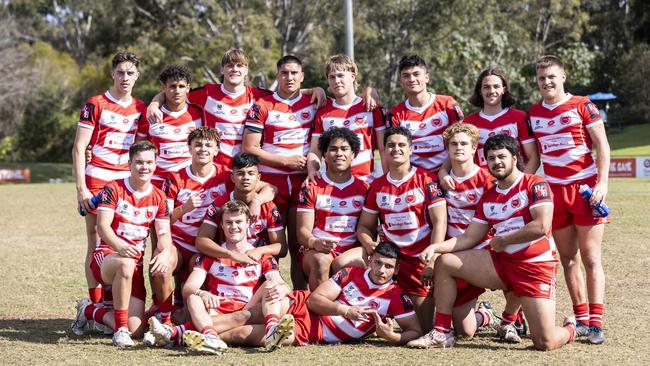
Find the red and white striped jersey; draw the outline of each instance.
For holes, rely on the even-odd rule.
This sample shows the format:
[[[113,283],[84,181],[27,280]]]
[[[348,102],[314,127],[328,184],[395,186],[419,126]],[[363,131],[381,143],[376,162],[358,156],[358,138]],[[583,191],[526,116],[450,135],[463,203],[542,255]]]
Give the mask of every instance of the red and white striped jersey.
[[[402,254],[416,258],[429,244],[432,231],[428,213],[429,208],[439,205],[445,205],[444,195],[439,185],[437,175],[421,168],[413,167],[404,179],[398,181],[391,178],[388,172],[371,183],[363,208],[367,212],[379,215],[381,226],[380,235],[382,239],[392,242],[400,248]]]
[[[284,227],[281,215],[279,211],[273,202],[268,202],[262,203],[258,220],[250,223],[247,232],[248,243],[254,247],[259,247],[270,243],[268,236],[268,232],[284,231]],[[234,191],[230,191],[228,194],[224,194],[216,198],[208,208],[205,215],[203,222],[217,228],[217,233],[214,240],[216,242],[224,241],[225,239],[221,226],[221,210],[224,204],[231,200],[234,200]]]
[[[310,148],[310,132],[316,113],[316,106],[311,101],[311,96],[302,94],[291,101],[283,99],[275,93],[258,100],[251,109],[247,117],[245,125],[252,133],[262,133],[262,149],[268,153],[285,156],[298,155],[306,156]],[[260,164],[259,169],[261,173],[274,174],[305,174],[299,171],[293,171],[287,168],[276,167]]]
[[[225,194],[233,185],[230,179],[230,173],[222,169],[220,166],[214,165],[212,173],[208,176],[204,178],[199,177],[192,173],[190,165],[168,177],[163,185],[163,189],[167,196],[168,208],[173,209],[180,206],[184,203],[192,196],[198,193],[201,198],[201,205],[184,214],[172,224],[171,229],[172,239],[174,244],[182,247],[192,252],[197,253],[194,243],[200,227],[203,221],[206,212],[210,204],[218,197]]]
[[[156,165],[157,165],[155,175],[159,179],[164,179],[169,175],[191,164],[191,155],[188,146],[188,135],[195,129],[202,126],[203,118],[203,111],[197,106],[190,104],[186,104],[181,111],[173,112],[162,106],[163,122],[151,125],[145,117],[139,126],[137,136],[140,138],[147,138],[155,145],[158,151]]]
[[[392,280],[382,285],[374,284],[369,277],[370,270],[363,267],[351,267],[340,270],[329,280],[341,290],[335,302],[349,306],[370,307],[374,308],[382,318],[389,317],[396,319],[404,318],[415,314],[410,297],[401,290],[397,283]],[[323,333],[322,340],[326,343],[337,343],[360,339],[366,337],[375,331],[375,323],[372,318],[368,321],[355,321],[341,316],[319,315]]]
[[[189,101],[202,107],[205,114],[204,125],[214,128],[219,131],[221,139],[219,152],[215,158],[215,163],[227,170],[231,170],[232,158],[241,151],[242,139],[246,115],[256,99],[271,94],[267,90],[246,86],[244,91],[240,93],[231,93],[221,84],[206,84],[201,87],[192,89],[188,95]]]
[[[496,185],[484,194],[476,209],[473,221],[488,225],[495,230],[494,235],[503,235],[521,229],[528,223],[532,221],[531,209],[543,205],[553,205],[552,193],[549,185],[543,178],[535,175],[521,173],[508,189],[502,190]],[[505,251],[496,254],[524,262],[542,262],[555,260],[555,244],[550,229],[548,233],[539,239],[523,243],[510,245],[506,247]]]
[[[431,171],[437,171],[448,156],[446,151],[442,134],[448,126],[463,119],[462,111],[458,103],[450,96],[430,94],[430,99],[428,103],[420,108],[412,106],[407,100],[393,107],[390,113],[388,123],[392,126],[401,126],[406,128],[412,133],[413,151],[411,158],[412,165]]]
[[[456,189],[445,192],[448,218],[447,223],[447,238],[457,237],[464,233],[472,220],[476,210],[477,205],[483,194],[493,187],[495,178],[491,175],[487,169],[475,165],[474,170],[466,176],[462,177],[456,176],[452,170],[448,175],[453,179]],[[490,236],[489,234],[474,248],[479,249],[485,248],[489,243]]]
[[[525,144],[534,143],[535,139],[526,122],[526,112],[511,108],[505,108],[496,115],[485,115],[482,110],[476,113],[471,114],[464,118],[463,122],[471,124],[478,128],[480,134],[479,139],[475,162],[482,167],[486,167],[487,165],[484,155],[483,149],[485,142],[488,138],[497,134],[502,134],[514,137],[520,144],[520,154],[524,159],[526,158],[521,147]]]
[[[385,119],[381,107],[377,107],[371,112],[366,111],[366,109],[361,98],[357,97],[350,105],[339,105],[332,99],[328,100],[327,105],[317,111],[312,136],[319,137],[326,131],[333,127],[346,127],[354,132],[358,137],[361,144],[359,152],[352,162],[352,174],[357,177],[369,182],[373,180],[374,158],[374,150],[377,146],[376,133],[385,130]]]
[[[330,180],[326,174],[322,174],[322,178],[317,178],[315,183],[310,182],[308,187],[300,190],[297,212],[310,212],[314,214],[314,226],[311,234],[318,238],[338,240],[335,251],[338,255],[353,247],[358,245],[356,234],[357,222],[362,210],[365,197],[369,184],[358,178],[352,176],[350,180],[344,183],[336,183]]]
[[[92,158],[88,166],[100,168],[93,175],[94,169],[87,169],[88,174],[97,178],[102,178],[101,169],[113,171],[128,171],[128,150],[134,142],[139,125],[145,117],[146,107],[143,101],[133,98],[130,103],[123,103],[113,97],[107,90],[104,94],[91,97],[81,111],[78,127],[92,129],[92,134],[90,144],[92,148]]]
[[[160,221],[169,221],[169,213],[167,208],[165,195],[161,190],[150,184],[146,192],[137,192],[129,185],[129,178],[109,182],[100,193],[99,211],[114,212],[111,228],[114,232],[124,243],[136,246],[140,251],[140,255],[134,259],[138,263],[142,258],[146,245],[146,239],[149,234],[149,230],[155,220]],[[97,250],[116,252],[102,239],[98,237]]]
[[[557,104],[549,105],[541,101],[531,107],[528,114],[529,122],[531,128],[537,141],[543,164],[545,176],[549,183],[562,185],[587,182],[594,179],[597,175],[597,169],[592,154],[592,143],[591,138],[587,130],[602,123],[597,107],[586,97],[568,95]]]
[[[206,272],[207,276],[206,280],[208,291],[227,300],[220,300],[220,305],[216,310],[221,314],[230,313],[242,309],[251,299],[255,292],[268,277],[269,273],[278,272],[279,268],[278,264],[274,257],[265,254],[258,263],[250,264],[249,265],[240,263],[227,258],[215,258],[199,255],[195,262],[194,271],[202,271]],[[220,245],[225,248],[227,244]]]

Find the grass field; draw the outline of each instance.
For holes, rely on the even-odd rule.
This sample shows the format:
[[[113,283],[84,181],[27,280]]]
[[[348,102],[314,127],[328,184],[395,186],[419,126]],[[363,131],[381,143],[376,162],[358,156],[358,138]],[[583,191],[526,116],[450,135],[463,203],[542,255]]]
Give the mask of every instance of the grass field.
[[[622,131],[618,131],[610,129],[608,132],[608,138],[610,145],[612,155],[620,156],[627,155],[637,156],[642,155],[650,156],[650,123],[628,126]]]
[[[82,220],[75,212],[73,184],[0,185],[0,274],[0,357],[5,365],[112,364],[176,365],[183,364],[224,364],[251,365],[300,364],[305,365],[334,364],[416,364],[429,365],[441,361],[450,364],[613,364],[648,364],[648,357],[643,355],[648,346],[647,325],[650,320],[650,279],[647,274],[650,263],[650,228],[647,217],[650,206],[650,180],[633,180],[613,179],[610,185],[609,203],[613,210],[613,223],[607,228],[604,243],[604,263],[607,276],[606,314],[605,318],[607,341],[603,346],[590,346],[581,340],[555,352],[539,352],[532,350],[532,342],[527,338],[522,345],[508,345],[494,341],[488,331],[480,332],[473,341],[461,340],[452,350],[415,350],[387,346],[373,338],[361,344],[332,346],[311,346],[299,348],[283,348],[272,354],[267,354],[256,348],[233,348],[223,357],[187,355],[182,349],[147,349],[139,346],[127,351],[114,349],[109,337],[90,336],[76,337],[69,335],[68,328],[74,313],[75,299],[87,296],[81,266],[85,249]],[[561,273],[558,280],[558,324],[570,311],[570,303]],[[503,302],[499,293],[492,293],[486,296],[500,310]]]

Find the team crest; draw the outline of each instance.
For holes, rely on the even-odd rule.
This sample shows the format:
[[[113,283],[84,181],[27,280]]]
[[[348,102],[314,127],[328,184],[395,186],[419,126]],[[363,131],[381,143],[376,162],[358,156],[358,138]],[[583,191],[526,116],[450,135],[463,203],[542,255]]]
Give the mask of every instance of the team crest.
[[[516,199],[512,201],[511,204],[513,208],[517,208],[520,204],[520,200],[518,199]]]
[[[412,194],[410,194],[406,196],[406,202],[411,203],[413,203],[415,200],[415,196]]]
[[[433,126],[437,127],[441,125],[442,123],[442,121],[440,119],[436,118],[437,119],[433,119],[431,123],[432,123]]]
[[[555,121],[554,120],[550,120],[548,123],[548,127],[551,127],[555,125]]]
[[[80,116],[80,120],[86,121],[90,121],[92,120],[92,116],[94,109],[94,105],[90,103],[86,103],[82,109]]]
[[[303,111],[301,115],[302,119],[306,120],[310,118],[311,117],[311,113],[307,111]]]
[[[568,116],[563,116],[562,118],[561,116],[561,121],[560,121],[562,125],[566,125],[570,123],[571,122],[571,118]]]
[[[397,204],[401,203],[401,197],[400,199],[399,197],[395,199],[395,204]]]
[[[550,199],[551,195],[550,188],[547,182],[538,182],[540,183],[536,183],[533,187],[533,202],[540,200],[546,199]]]
[[[148,210],[147,209],[145,216],[146,214],[147,219],[152,219],[153,217],[153,212]]]
[[[339,203],[339,206],[344,207],[347,205],[347,201],[343,200],[342,199]]]
[[[476,194],[470,193],[468,195],[467,193],[467,198],[469,202],[474,202],[476,199]]]
[[[501,129],[501,134],[505,135],[510,136],[511,134],[510,130],[504,129],[502,131]]]
[[[365,116],[361,117],[357,117],[355,121],[356,124],[359,125],[363,125],[365,122],[367,117]]]
[[[358,200],[353,200],[353,206],[356,208],[360,208],[362,206],[362,202]]]

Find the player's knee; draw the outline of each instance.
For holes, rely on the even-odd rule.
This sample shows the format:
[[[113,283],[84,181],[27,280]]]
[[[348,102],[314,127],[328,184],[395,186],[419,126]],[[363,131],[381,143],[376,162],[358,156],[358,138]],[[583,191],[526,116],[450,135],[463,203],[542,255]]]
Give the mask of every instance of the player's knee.
[[[186,304],[187,308],[190,313],[193,313],[198,310],[204,310],[205,306],[202,299],[198,296],[193,294],[189,296],[188,296],[186,300]]]
[[[554,340],[549,337],[545,335],[537,335],[532,337],[533,345],[536,350],[544,351],[548,351],[551,350],[555,348],[555,344]]]
[[[117,268],[116,274],[121,277],[127,279],[131,279],[133,276],[135,269],[136,263],[132,260],[127,260],[129,259],[125,260],[120,260],[118,265]]]
[[[321,274],[329,274],[329,272],[331,265],[332,260],[331,259],[328,255],[317,255],[315,256],[314,257],[314,267],[317,272]]]
[[[600,258],[596,256],[586,256],[584,257],[583,258],[583,263],[586,271],[592,271],[601,268],[602,264]]]

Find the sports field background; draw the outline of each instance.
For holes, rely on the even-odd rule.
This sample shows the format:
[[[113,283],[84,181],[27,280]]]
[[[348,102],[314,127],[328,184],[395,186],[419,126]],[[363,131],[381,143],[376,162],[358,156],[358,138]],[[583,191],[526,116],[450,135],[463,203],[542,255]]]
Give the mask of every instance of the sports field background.
[[[223,357],[188,355],[180,348],[168,350],[142,348],[140,340],[133,350],[116,350],[109,337],[92,336],[72,337],[67,329],[74,315],[75,299],[87,296],[82,268],[85,246],[82,218],[75,212],[74,186],[69,184],[0,185],[0,345],[0,363],[8,365],[107,364],[179,365],[184,364],[270,365],[281,364],[354,364],[358,365],[393,364],[471,364],[475,365],[527,363],[538,364],[645,364],[647,360],[650,289],[650,227],[648,217],[650,206],[650,180],[611,179],[608,201],[613,210],[613,223],[607,227],[604,243],[604,264],[607,277],[605,328],[607,340],[603,346],[592,346],[580,341],[554,352],[533,352],[531,340],[527,339],[520,345],[503,344],[491,339],[491,332],[483,331],[472,341],[461,340],[453,350],[415,350],[387,346],[373,339],[360,345],[312,346],[297,348],[283,348],[270,355],[257,348],[234,348]],[[558,279],[558,325],[565,314],[570,314],[570,302],[561,273]],[[500,294],[495,292],[487,296],[500,312],[503,302]],[[286,259],[281,264],[286,276]]]

